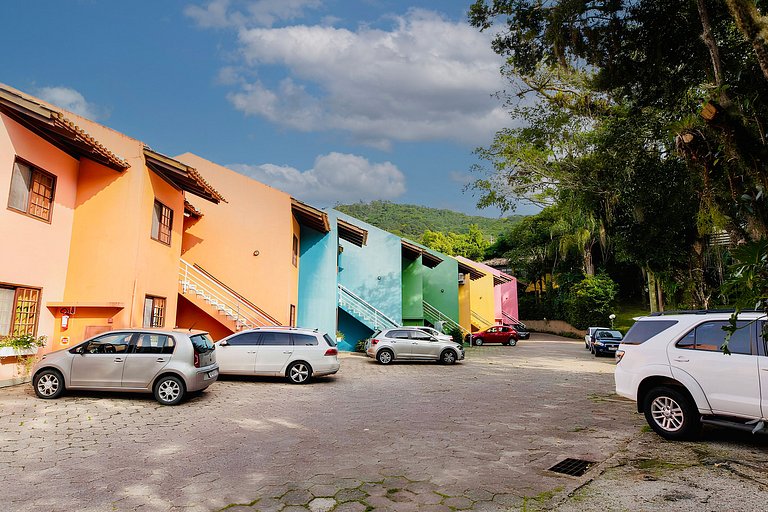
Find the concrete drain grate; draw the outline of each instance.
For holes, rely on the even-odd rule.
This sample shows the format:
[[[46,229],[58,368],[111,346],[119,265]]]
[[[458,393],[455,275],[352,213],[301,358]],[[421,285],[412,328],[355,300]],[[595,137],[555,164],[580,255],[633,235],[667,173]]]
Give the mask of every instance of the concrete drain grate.
[[[594,462],[580,459],[567,458],[548,469],[551,471],[564,474],[571,476],[582,476],[591,466],[595,464]]]

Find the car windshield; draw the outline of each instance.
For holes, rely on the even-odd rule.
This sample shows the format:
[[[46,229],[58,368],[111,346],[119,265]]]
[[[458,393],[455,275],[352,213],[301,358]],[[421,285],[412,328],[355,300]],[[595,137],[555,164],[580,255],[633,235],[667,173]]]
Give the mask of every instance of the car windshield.
[[[323,336],[327,344],[331,347],[336,347],[336,341],[330,337],[326,332]]]
[[[197,353],[206,353],[214,350],[214,345],[212,340],[207,333],[203,333],[199,334],[190,336],[190,339]]]
[[[596,336],[601,339],[610,339],[621,340],[622,336],[621,332],[614,330],[609,331],[598,331]]]

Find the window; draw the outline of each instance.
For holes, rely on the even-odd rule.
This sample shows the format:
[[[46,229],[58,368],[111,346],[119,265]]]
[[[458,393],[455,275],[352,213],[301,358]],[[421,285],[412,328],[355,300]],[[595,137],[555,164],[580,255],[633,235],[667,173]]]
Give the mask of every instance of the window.
[[[216,349],[215,348],[213,341],[210,336],[206,333],[199,334],[190,336],[190,340],[194,348],[195,352],[202,354],[206,354]]]
[[[707,351],[720,351],[726,337],[726,333],[722,328],[728,326],[730,322],[724,321],[716,321],[702,323],[689,332],[675,344],[677,348]],[[750,340],[751,326],[749,322],[739,321],[737,324],[738,329],[733,333],[728,346],[731,353],[736,354],[744,354],[748,355],[752,353]]]
[[[316,337],[312,335],[298,334],[292,334],[294,346],[315,346],[319,344]]]
[[[419,330],[415,330],[410,332],[411,336],[411,339],[425,341],[429,341],[432,337],[431,335],[425,332]]]
[[[295,327],[296,323],[296,306],[292,304],[290,305],[289,316],[289,326],[294,327]]]
[[[333,339],[326,333],[323,336],[324,339],[328,345],[328,346],[332,347],[336,347],[336,341]],[[376,331],[376,332],[373,337],[381,331]]]
[[[11,187],[8,206],[12,209],[25,213],[33,217],[50,222],[52,209],[56,179],[50,174],[17,160],[14,164],[11,181]]]
[[[626,344],[638,345],[643,343],[678,323],[676,320],[641,320],[636,322],[628,331],[622,342]]]
[[[172,354],[175,346],[175,342],[173,338],[167,335],[146,333],[140,335],[136,344],[135,353],[140,354]]]
[[[40,293],[39,289],[19,287],[8,287],[0,286],[0,335],[19,335],[26,334],[35,335],[37,327]]]
[[[409,332],[406,330],[392,330],[385,336],[389,338],[400,339],[409,339]]]
[[[152,228],[152,238],[167,245],[171,245],[171,238],[173,219],[173,211],[168,207],[156,200],[155,200],[153,209]]]
[[[147,296],[145,297],[144,312],[144,316],[143,327],[164,327],[165,311],[166,299],[161,297]]]
[[[90,341],[84,345],[83,353],[88,354],[107,354],[124,353],[128,351],[129,343],[134,333],[117,333],[103,336]]]
[[[292,263],[295,268],[298,264],[299,238],[295,235],[293,236],[292,253]]]
[[[260,345],[265,346],[291,346],[292,344],[291,337],[289,333],[279,332],[263,332],[261,338]]]
[[[258,332],[245,332],[231,337],[227,339],[227,343],[234,346],[251,345],[257,345],[259,337],[260,336]]]

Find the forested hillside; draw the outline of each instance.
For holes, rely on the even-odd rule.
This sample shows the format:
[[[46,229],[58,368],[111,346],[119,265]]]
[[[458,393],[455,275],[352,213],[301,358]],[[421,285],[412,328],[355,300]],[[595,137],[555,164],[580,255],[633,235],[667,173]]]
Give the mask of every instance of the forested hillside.
[[[357,203],[345,205],[336,205],[336,209],[392,233],[419,241],[426,230],[435,232],[464,234],[469,233],[471,224],[478,226],[485,237],[490,241],[497,239],[499,235],[509,230],[511,226],[524,217],[516,215],[504,218],[494,218],[479,216],[472,216],[446,209],[439,209],[416,205],[398,204],[387,201],[373,201],[369,203]]]

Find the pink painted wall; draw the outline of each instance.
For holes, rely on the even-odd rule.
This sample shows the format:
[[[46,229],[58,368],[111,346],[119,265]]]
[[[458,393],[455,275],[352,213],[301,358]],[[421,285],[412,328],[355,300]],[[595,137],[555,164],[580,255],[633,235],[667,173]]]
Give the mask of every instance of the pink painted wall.
[[[39,319],[37,334],[52,338],[54,334],[54,315],[44,306],[46,302],[63,300],[76,196],[76,189],[79,161],[46,142],[6,116],[0,114],[0,237],[4,250],[0,251],[0,283],[29,286],[42,289]],[[8,208],[8,204],[13,164],[17,156],[57,177],[52,215],[50,223],[30,217]],[[14,358],[1,358],[0,363],[0,383],[12,380],[17,372]]]

